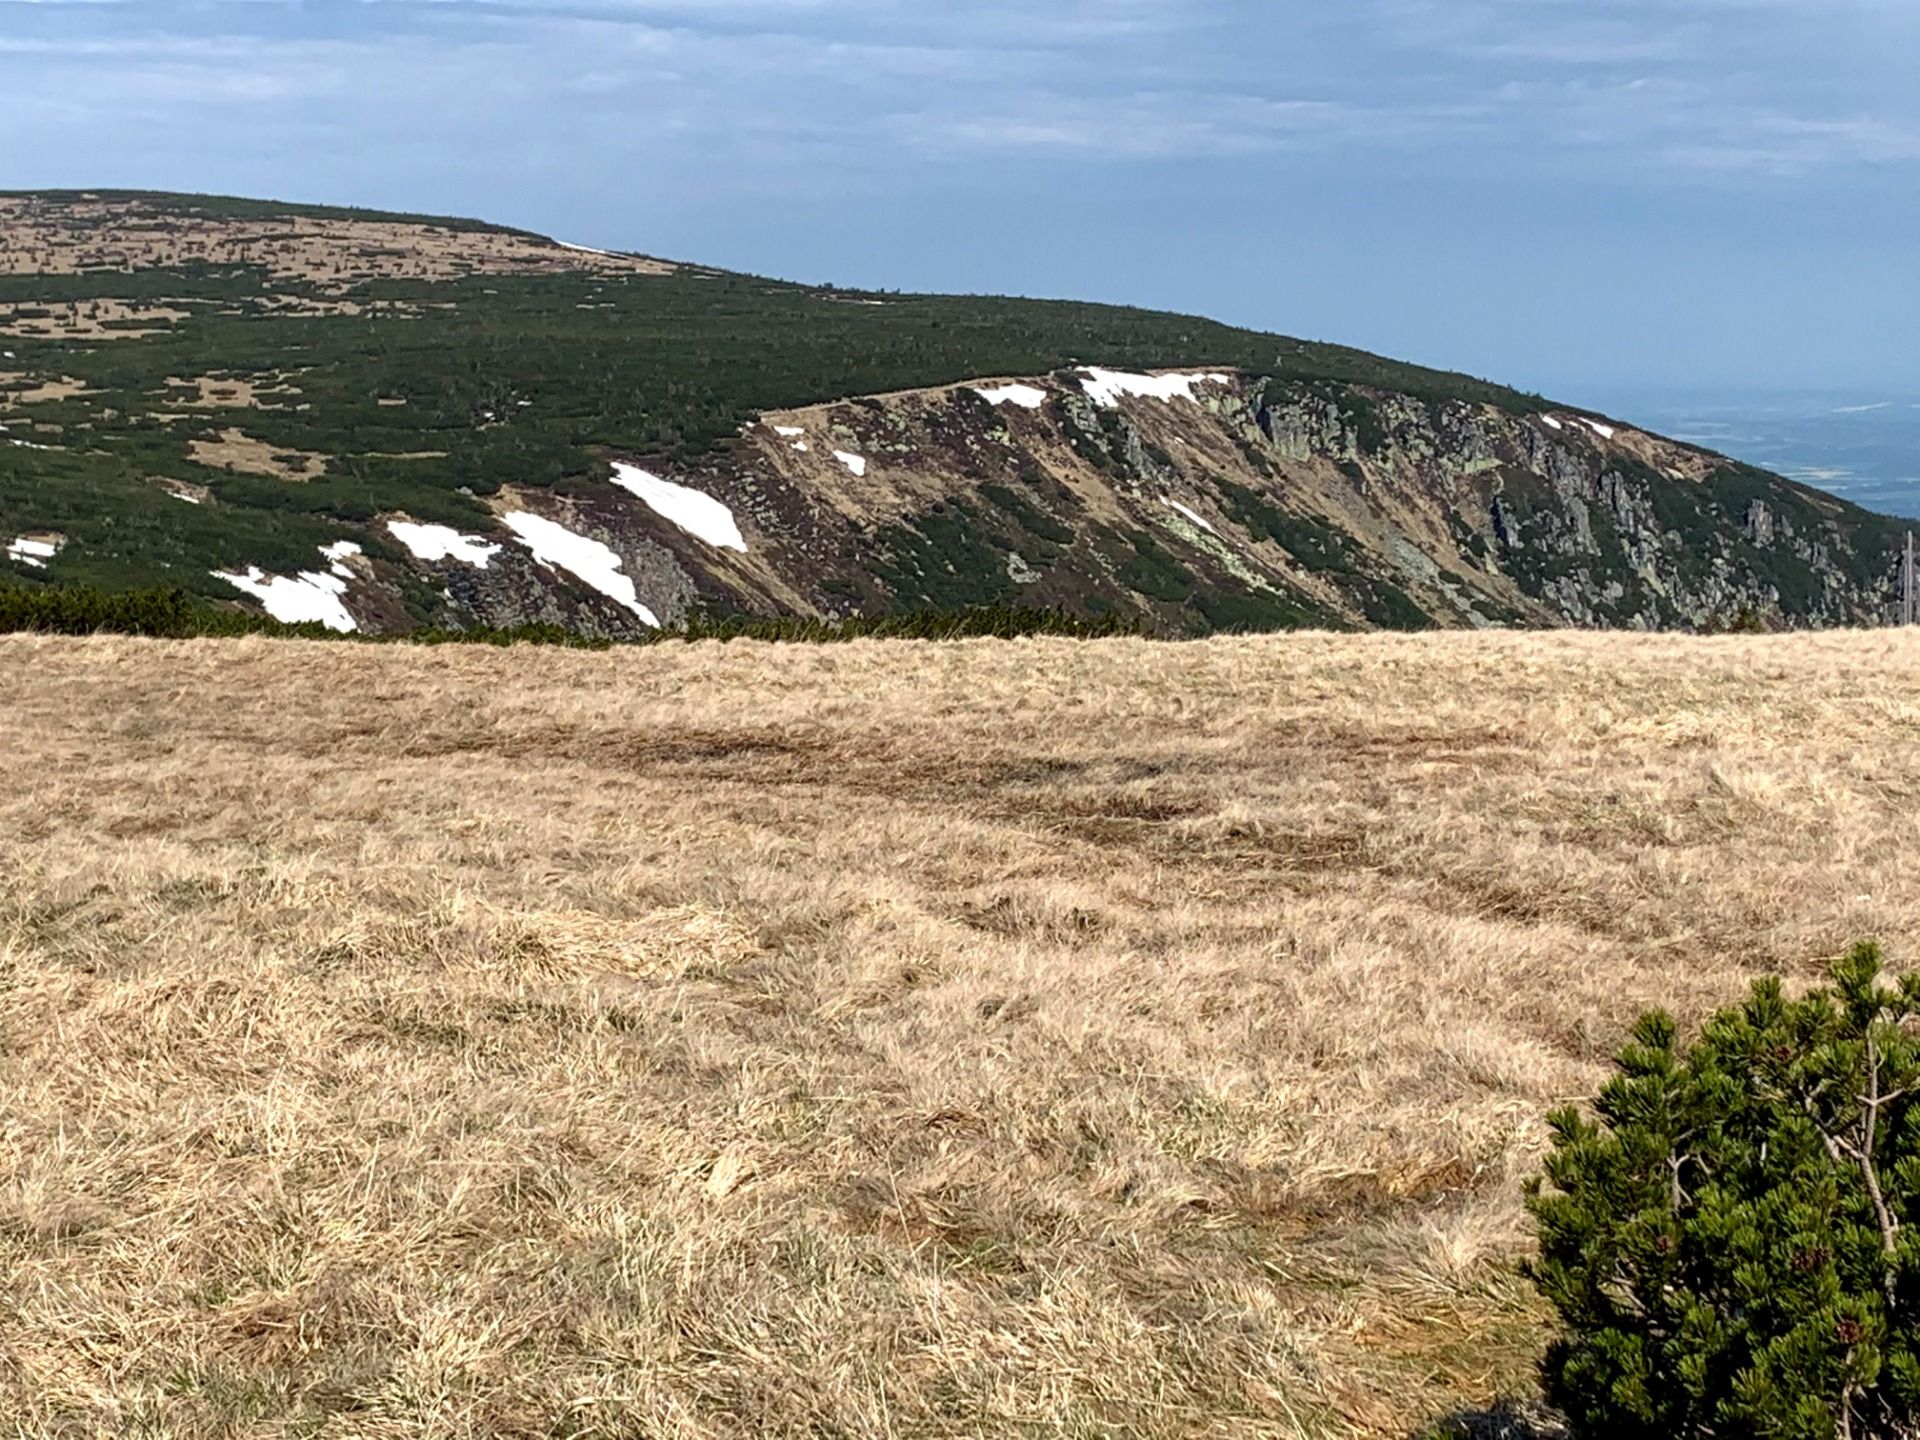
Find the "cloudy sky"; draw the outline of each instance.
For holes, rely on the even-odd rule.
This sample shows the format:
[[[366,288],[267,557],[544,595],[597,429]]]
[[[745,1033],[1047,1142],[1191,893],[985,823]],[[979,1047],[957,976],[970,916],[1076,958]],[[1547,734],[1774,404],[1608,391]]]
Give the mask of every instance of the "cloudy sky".
[[[854,286],[1068,295],[1176,308],[1459,368],[1564,395],[1632,386],[1920,389],[1920,4],[1913,0],[876,0],[0,0],[0,186],[131,186],[253,194],[485,216],[584,242]]]

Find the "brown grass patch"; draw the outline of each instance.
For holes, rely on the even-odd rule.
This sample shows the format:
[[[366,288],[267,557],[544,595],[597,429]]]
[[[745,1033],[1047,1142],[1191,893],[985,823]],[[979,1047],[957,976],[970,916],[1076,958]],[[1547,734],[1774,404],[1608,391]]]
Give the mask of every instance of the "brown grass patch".
[[[92,298],[76,301],[23,302],[0,302],[0,336],[20,338],[86,339],[93,340],[136,339],[164,333],[174,324],[190,317],[187,311],[168,306],[106,298]]]
[[[285,409],[282,398],[299,395],[299,391],[281,376],[267,375],[250,377],[215,375],[203,375],[190,378],[168,378],[165,404],[186,409]]]
[[[224,469],[295,481],[312,479],[327,470],[328,457],[316,453],[290,450],[270,445],[236,428],[226,428],[213,440],[197,438],[188,441],[188,457],[195,463],[212,469]]]
[[[696,645],[596,654],[275,643],[0,639],[0,667],[34,679],[0,698],[0,1406],[22,1434],[339,1434],[372,1436],[1034,1434],[1389,1436],[1526,1386],[1542,1318],[1511,1270],[1526,1241],[1517,1183],[1539,1157],[1547,1108],[1592,1090],[1631,1018],[1653,1003],[1695,1020],[1766,968],[1805,978],[1854,937],[1879,934],[1909,964],[1920,897],[1920,635],[1881,633],[1708,640],[1558,635],[1281,637],[1188,644]]]
[[[62,376],[0,393],[0,401],[9,406],[50,403],[86,395],[91,392],[85,381],[66,376]],[[18,381],[24,377],[0,375],[0,387],[10,380]]]

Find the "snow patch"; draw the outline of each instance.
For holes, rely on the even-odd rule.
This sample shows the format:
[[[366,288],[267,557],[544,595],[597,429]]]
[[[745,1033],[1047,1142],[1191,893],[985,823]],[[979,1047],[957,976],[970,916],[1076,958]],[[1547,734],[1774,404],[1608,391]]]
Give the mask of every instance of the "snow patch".
[[[1617,433],[1615,428],[1581,416],[1581,423],[1585,425],[1602,439],[1611,440]]]
[[[862,477],[866,474],[868,463],[864,457],[844,451],[835,450],[833,454],[835,459],[843,465],[856,477]]]
[[[527,512],[514,512],[503,516],[503,522],[543,565],[567,571],[592,588],[626,608],[652,628],[661,628],[654,613],[638,600],[631,577],[621,573],[622,560],[613,550],[598,541],[573,533],[557,523]]]
[[[184,491],[168,489],[164,492],[178,500],[191,504],[198,505],[202,503],[200,497]]]
[[[666,480],[630,464],[616,462],[613,467],[614,483],[638,497],[658,514],[686,532],[714,547],[746,553],[748,548],[730,509],[723,503],[695,489]]]
[[[777,435],[787,438],[799,437],[805,434],[804,427],[780,425],[773,425],[772,428]]]
[[[9,543],[6,553],[9,560],[37,569],[45,569],[47,560],[53,558],[59,551],[62,544],[58,541],[37,540],[26,536],[19,536]]]
[[[484,569],[502,547],[476,536],[463,534],[448,526],[391,520],[387,524],[388,531],[416,558],[430,563],[450,559]]]
[[[1163,497],[1166,504],[1190,521],[1207,532],[1218,534],[1214,527],[1206,519],[1190,508],[1182,503],[1169,497]]]
[[[574,252],[616,258],[615,252],[557,240],[553,242],[560,248]]]
[[[273,619],[288,624],[317,622],[336,632],[349,633],[357,631],[356,621],[343,602],[347,582],[335,573],[303,572],[293,577],[266,574],[256,566],[249,566],[245,572],[212,571],[213,575],[258,600]]]
[[[1564,429],[1562,422],[1551,416],[1542,415],[1540,418],[1543,424],[1555,431],[1560,431]]]
[[[1133,396],[1171,402],[1174,398],[1195,401],[1194,384],[1205,382],[1225,385],[1230,383],[1227,375],[1211,372],[1185,374],[1145,375],[1090,367],[1083,371],[1080,383],[1091,401],[1101,408],[1117,408],[1121,396]]]
[[[792,447],[795,451],[805,453],[810,452],[810,445],[805,439],[794,441]]]
[[[321,553],[329,562],[329,570],[335,576],[342,579],[353,579],[353,573],[344,563],[347,559],[363,554],[362,546],[350,541],[339,541],[320,548]]]
[[[998,387],[974,387],[975,393],[994,406],[1010,403],[1025,409],[1039,410],[1045,402],[1046,392],[1036,387],[1018,383],[1012,383]]]

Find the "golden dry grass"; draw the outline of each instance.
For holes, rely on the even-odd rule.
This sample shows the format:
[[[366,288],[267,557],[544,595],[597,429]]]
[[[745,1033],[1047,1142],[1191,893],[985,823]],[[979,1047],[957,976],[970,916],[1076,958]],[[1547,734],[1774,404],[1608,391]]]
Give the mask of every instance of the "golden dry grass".
[[[187,442],[187,459],[201,466],[294,481],[310,480],[325,472],[329,463],[328,456],[271,445],[237,428],[229,427],[221,431],[215,440],[196,438]]]
[[[1279,637],[1188,645],[1040,643],[670,646],[618,653],[8,638],[0,652],[0,1405],[12,1436],[1410,1435],[1444,1414],[1525,1389],[1542,1319],[1511,1265],[1525,1244],[1516,1184],[1538,1157],[1544,1109],[1592,1090],[1625,1026],[1650,1003],[1696,1018],[1769,967],[1806,977],[1856,936],[1881,935],[1906,965],[1920,896],[1920,634],[1704,639],[1577,636]]]

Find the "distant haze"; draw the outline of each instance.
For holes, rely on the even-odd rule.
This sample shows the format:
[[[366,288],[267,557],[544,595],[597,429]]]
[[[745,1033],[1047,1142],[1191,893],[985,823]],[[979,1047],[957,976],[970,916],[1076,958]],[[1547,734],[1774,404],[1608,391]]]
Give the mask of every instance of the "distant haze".
[[[1920,216],[1920,7],[1909,0],[1071,0],[1044,8],[998,0],[509,0],[323,5],[0,0],[0,183],[193,189],[484,215],[590,244],[645,250],[785,276],[868,286],[1045,294],[1145,303],[1360,346],[1567,396],[1630,385],[1920,390],[1920,279],[1909,250]]]
[[[1871,510],[1920,520],[1920,393],[1786,391],[1643,386],[1593,392],[1586,396],[1593,404],[1665,435],[1695,443],[1840,495]]]

